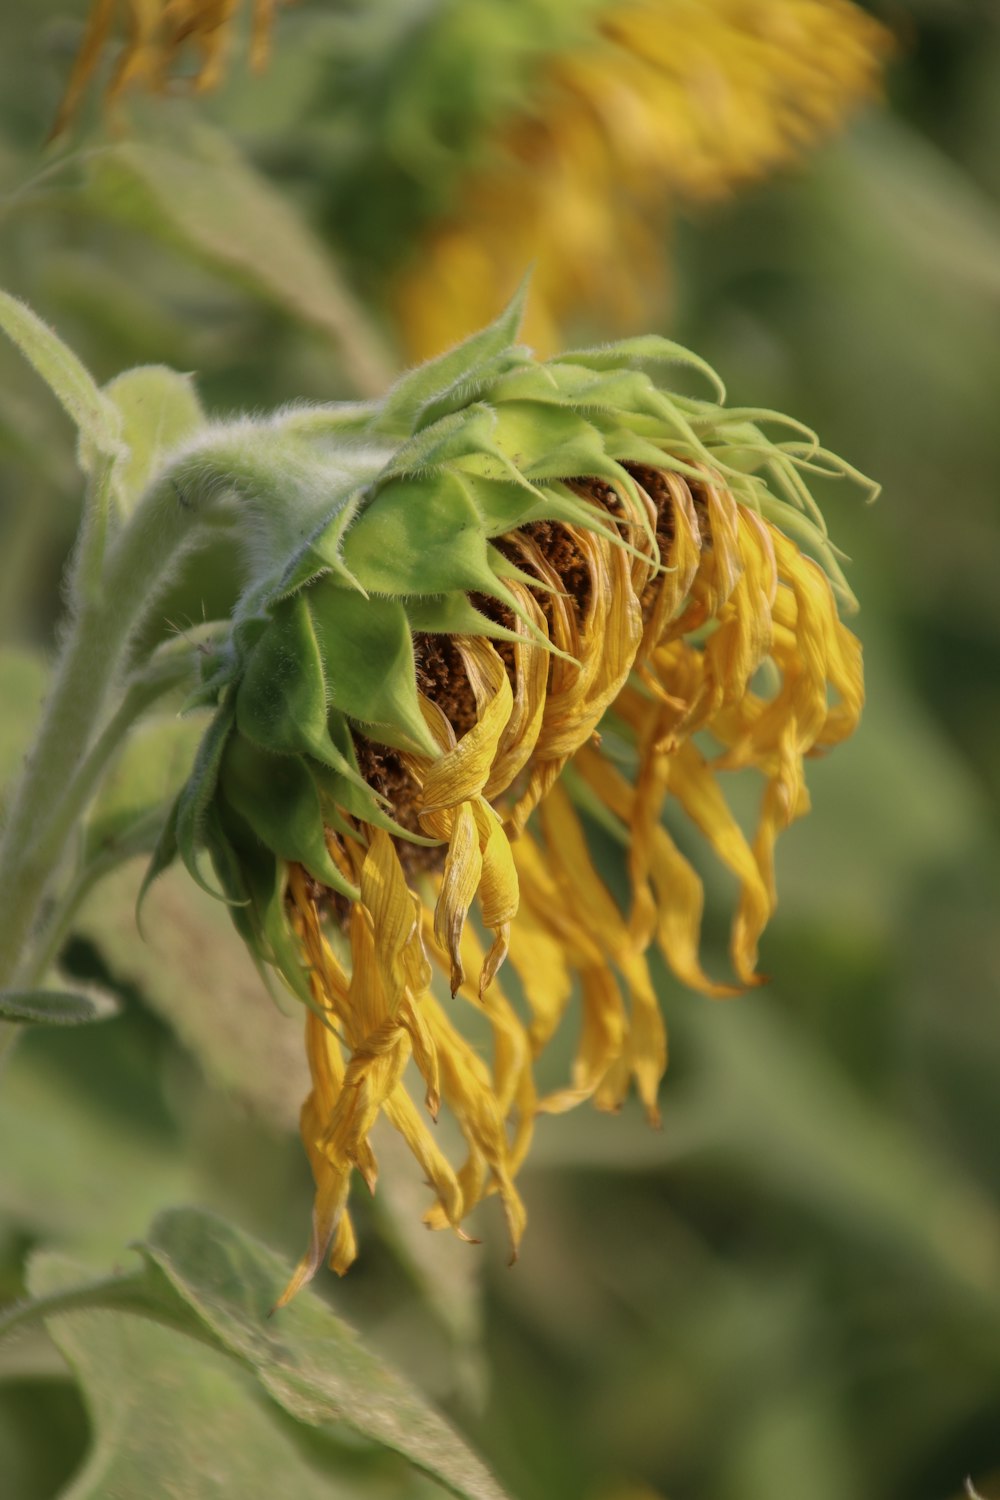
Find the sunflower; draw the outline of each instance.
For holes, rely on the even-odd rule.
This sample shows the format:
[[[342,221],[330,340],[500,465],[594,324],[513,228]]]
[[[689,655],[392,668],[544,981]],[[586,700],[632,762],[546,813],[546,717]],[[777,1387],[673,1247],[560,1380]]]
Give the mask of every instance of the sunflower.
[[[407,376],[379,402],[294,410],[213,429],[187,453],[175,478],[190,504],[222,487],[249,510],[246,589],[223,642],[207,659],[200,701],[217,705],[194,768],[169,817],[148,879],[179,855],[203,884],[202,851],[254,958],[304,1002],[312,1084],[301,1127],[317,1185],[312,1239],[286,1298],[328,1259],[342,1273],[357,1253],[347,1198],[355,1171],[374,1191],[378,1169],[369,1134],[380,1113],[404,1136],[431,1190],[426,1223],[458,1231],[484,1196],[499,1196],[515,1255],[526,1221],[515,1179],[539,1116],[590,1101],[617,1110],[633,1083],[652,1122],[668,1046],[646,956],[654,943],[685,986],[723,996],[757,984],[757,942],[775,906],[774,847],[779,833],[809,808],[803,765],[853,732],[863,703],[861,648],[837,612],[853,604],[803,475],[854,473],[789,419],[670,392],[662,376],[679,362],[718,385],[709,367],[668,341],[652,336],[539,361],[515,342],[517,306],[481,335]],[[739,882],[727,976],[709,977],[699,958],[703,881],[660,818],[668,799]],[[552,1092],[538,1091],[534,1064],[571,1009],[579,1009],[579,1041],[568,1079]],[[602,882],[587,842],[595,818],[625,850],[632,896],[623,909]],[[722,792],[727,771],[754,769],[763,787],[756,833],[747,839]],[[429,1125],[444,1106],[464,1139],[464,1161],[450,1162]],[[462,1029],[467,1007],[491,1028],[489,1063]]]
[[[496,123],[481,159],[455,187],[452,210],[427,227],[397,279],[392,302],[409,352],[424,359],[478,326],[491,311],[491,298],[513,288],[530,262],[536,267],[526,332],[536,348],[558,348],[566,321],[578,308],[598,304],[609,325],[619,331],[648,324],[664,301],[664,247],[672,210],[724,197],[740,186],[780,170],[838,129],[858,103],[877,94],[889,33],[849,0],[633,0],[604,6],[591,18],[589,38],[550,55],[523,94],[522,108]]]

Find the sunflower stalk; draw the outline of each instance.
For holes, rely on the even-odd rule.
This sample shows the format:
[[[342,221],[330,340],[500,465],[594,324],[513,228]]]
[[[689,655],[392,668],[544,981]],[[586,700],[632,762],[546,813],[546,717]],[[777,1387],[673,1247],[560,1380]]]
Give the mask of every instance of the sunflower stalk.
[[[58,903],[40,920],[71,836],[108,767],[139,718],[160,698],[186,683],[194,687],[196,651],[188,640],[170,643],[144,662],[131,660],[131,644],[156,611],[164,588],[201,546],[238,519],[234,499],[248,498],[246,519],[256,537],[269,520],[289,541],[309,527],[300,514],[280,505],[303,491],[285,486],[276,500],[274,462],[252,464],[246,452],[236,453],[230,427],[201,438],[195,452],[184,451],[158,474],[116,535],[109,512],[113,463],[96,463],[68,584],[69,616],[42,721],[7,810],[0,850],[0,986],[37,981],[40,958],[52,948],[47,926],[59,922]],[[288,458],[278,442],[268,456],[279,464]]]

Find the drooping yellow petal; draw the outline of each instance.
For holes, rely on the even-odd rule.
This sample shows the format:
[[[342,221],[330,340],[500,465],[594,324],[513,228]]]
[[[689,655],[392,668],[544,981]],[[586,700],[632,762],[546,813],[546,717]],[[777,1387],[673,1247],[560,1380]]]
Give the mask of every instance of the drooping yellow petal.
[[[522,896],[518,917],[511,934],[510,961],[516,972],[532,1016],[529,1035],[534,1053],[540,1052],[556,1030],[570,1000],[573,980],[566,945],[536,914],[537,909],[546,910],[546,897],[537,895],[539,882],[526,885],[528,862],[540,864],[541,858],[533,840],[523,835],[513,848]]]
[[[451,991],[454,996],[464,979],[460,947],[461,935],[482,876],[483,866],[479,831],[471,802],[464,801],[450,813],[451,829],[441,884],[434,915],[434,931],[438,940],[451,956]]]
[[[458,993],[489,1019],[494,1041],[493,1086],[501,1114],[506,1119],[514,1109],[517,1115],[516,1129],[510,1148],[511,1160],[515,1165],[523,1158],[530,1140],[536,1108],[536,1097],[532,1071],[532,1051],[526,1029],[497,981],[483,991],[465,982]],[[467,924],[461,938],[463,968],[470,973],[481,973],[484,961],[483,948],[473,928]],[[433,932],[428,932],[428,941],[444,972],[449,973],[450,960],[445,950],[434,945]]]
[[[406,884],[397,854],[387,833],[374,828],[362,867],[360,880],[361,900],[370,915],[376,940],[376,953],[388,1002],[389,1014],[394,1016],[407,984],[416,995],[426,989],[431,980],[431,971],[421,946],[419,922],[419,906]]]
[[[513,697],[509,681],[501,659],[488,641],[458,637],[455,642],[462,655],[477,702],[477,722],[458,740],[457,744],[428,766],[423,778],[422,807],[427,814],[445,808],[453,808],[479,795],[487,783],[495,756],[513,709]]]
[[[646,613],[639,657],[643,660],[666,636],[687,598],[701,560],[701,534],[689,484],[678,474],[645,466],[632,466],[631,471],[634,480],[650,498],[659,521],[656,530],[660,551],[661,574],[653,586],[653,603]]]
[[[400,1132],[425,1174],[437,1197],[436,1211],[442,1223],[457,1229],[465,1212],[465,1204],[460,1184],[454,1170],[434,1140],[432,1135],[402,1083],[398,1083],[384,1103],[385,1115],[394,1128]]]
[[[707,722],[727,703],[742,699],[754,674],[770,650],[772,638],[772,609],[777,589],[777,575],[772,532],[754,513],[742,505],[736,511],[738,553],[741,564],[741,572],[725,602],[718,611],[718,623],[706,642],[704,650],[704,680],[702,694],[692,710],[694,722]]]
[[[735,987],[714,982],[704,973],[699,957],[704,895],[703,885],[690,863],[681,855],[666,829],[655,819],[642,812],[638,790],[588,746],[576,758],[577,769],[602,802],[631,832],[629,863],[634,903],[630,929],[636,951],[643,952],[655,933],[663,955],[677,977],[685,984],[712,997],[726,997],[740,992]],[[666,786],[668,761],[663,757],[664,791]]]
[[[689,741],[678,748],[670,760],[668,788],[702,833],[720,859],[738,878],[741,888],[741,900],[731,934],[730,952],[735,972],[746,986],[762,982],[756,972],[757,942],[773,910],[773,900],[746,839],[725,801],[712,770],[696,746]]]
[[[530,634],[524,619],[514,616],[513,626],[520,638],[509,646],[514,672],[513,699],[510,715],[503,731],[483,794],[490,801],[507,789],[526,764],[535,748],[543,720],[549,670],[548,655]],[[506,587],[516,598],[523,615],[534,622],[536,629],[544,631],[546,618],[530,591],[516,580],[509,580]]]
[[[645,958],[640,954],[630,954],[622,959],[622,969],[630,997],[630,1004],[625,1059],[628,1071],[635,1080],[638,1093],[650,1124],[659,1126],[658,1090],[667,1067],[668,1051],[666,1030]],[[627,1075],[613,1090],[609,1089],[605,1099],[598,1097],[598,1103],[613,1109],[620,1108],[627,1083]]]
[[[458,1178],[462,1190],[465,1212],[469,1212],[483,1196],[488,1172],[501,1200],[508,1226],[513,1254],[516,1255],[526,1220],[524,1207],[513,1183],[513,1167],[504,1123],[486,1066],[452,1024],[437,1001],[428,997],[427,1018],[439,1057],[443,1097],[457,1121],[469,1147],[469,1157]],[[436,1208],[429,1211],[426,1220],[431,1227],[441,1227],[444,1221],[441,1211]]]
[[[297,1266],[295,1272],[276,1303],[277,1309],[286,1306],[294,1297],[315,1275],[329,1254],[332,1268],[343,1274],[357,1253],[352,1235],[349,1243],[337,1244],[338,1231],[345,1222],[345,1209],[349,1186],[349,1171],[327,1170],[319,1180],[312,1213],[312,1229],[309,1247]]]
[[[480,913],[484,924],[495,933],[494,941],[482,964],[479,985],[481,996],[490,984],[507,954],[511,927],[519,907],[519,888],[516,869],[508,839],[498,816],[484,799],[480,798],[473,806],[482,854],[482,871],[479,889]]]
[[[626,1014],[619,987],[610,966],[585,967],[581,972],[582,1004],[582,1028],[572,1067],[572,1085],[545,1096],[539,1101],[539,1112],[556,1114],[565,1112],[598,1093],[601,1083],[623,1054],[626,1034]]]
[[[580,621],[571,610],[552,605],[552,640],[570,659],[552,658],[543,722],[534,753],[529,784],[507,819],[514,835],[522,831],[533,809],[545,800],[567,760],[596,728],[603,714],[622,688],[634,663],[642,636],[641,605],[633,589],[628,554],[605,537],[580,529],[572,537],[587,571],[588,591],[585,615]],[[549,586],[558,586],[560,580],[532,545],[524,547],[524,556]]]

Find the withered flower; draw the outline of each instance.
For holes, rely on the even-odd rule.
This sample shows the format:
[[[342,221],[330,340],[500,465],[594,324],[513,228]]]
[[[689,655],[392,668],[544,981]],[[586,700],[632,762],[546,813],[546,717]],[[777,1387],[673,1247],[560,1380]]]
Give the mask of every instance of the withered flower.
[[[851,599],[802,476],[852,472],[789,419],[668,392],[660,377],[678,362],[718,383],[699,359],[655,336],[538,361],[515,343],[516,307],[481,335],[409,375],[379,403],[287,411],[268,423],[218,429],[185,459],[189,472],[254,504],[250,581],[223,648],[211,660],[202,698],[218,705],[193,773],[174,809],[152,872],[179,853],[199,880],[203,847],[251,951],[304,1001],[312,1088],[301,1121],[317,1187],[312,1243],[286,1295],[313,1274],[326,1255],[343,1272],[356,1254],[347,1196],[354,1171],[374,1190],[378,1170],[368,1134],[380,1111],[404,1135],[432,1190],[427,1223],[457,1229],[484,1195],[500,1196],[515,1252],[526,1217],[514,1182],[538,1117],[588,1100],[615,1110],[633,1081],[652,1121],[668,1048],[646,956],[654,941],[681,982],[715,996],[757,984],[757,943],[775,904],[773,848],[780,832],[808,809],[803,763],[852,733],[863,698],[860,645],[837,615]],[[739,882],[728,979],[708,977],[699,958],[703,881],[660,820],[669,797]],[[563,1088],[539,1095],[532,1066],[569,1009],[580,1006],[577,1056]],[[588,848],[587,823],[596,816],[626,847],[632,899],[623,911],[604,884]],[[764,788],[755,836],[745,837],[722,792],[726,771],[751,767]],[[465,1161],[455,1168],[428,1125],[443,1103],[465,1137]],[[480,1011],[493,1030],[490,1062],[462,1033],[463,1006]],[[504,988],[505,959],[519,994]]]

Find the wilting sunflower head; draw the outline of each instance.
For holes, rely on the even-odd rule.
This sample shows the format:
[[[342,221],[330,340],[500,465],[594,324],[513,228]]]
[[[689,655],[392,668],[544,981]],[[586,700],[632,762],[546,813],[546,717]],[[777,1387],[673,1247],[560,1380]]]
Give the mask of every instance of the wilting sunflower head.
[[[795,423],[769,413],[724,408],[713,373],[692,355],[655,336],[539,361],[515,344],[516,307],[480,336],[406,377],[378,404],[296,411],[215,434],[212,485],[224,477],[253,513],[248,584],[222,647],[208,660],[203,697],[218,708],[162,839],[153,874],[178,853],[199,881],[203,848],[250,951],[304,1002],[312,1083],[301,1126],[318,1185],[313,1239],[288,1296],[327,1255],[343,1271],[356,1253],[346,1197],[354,1170],[374,1189],[377,1168],[368,1133],[380,1111],[404,1134],[432,1190],[427,1223],[458,1228],[481,1197],[499,1193],[515,1250],[525,1221],[514,1180],[539,1112],[559,1112],[586,1098],[617,1109],[633,1080],[651,1119],[666,1058],[665,1032],[644,955],[654,941],[683,983],[719,996],[756,983],[757,942],[775,903],[772,855],[777,834],[808,807],[802,763],[850,734],[862,708],[861,648],[837,616],[849,596],[802,475],[850,472]],[[739,881],[728,979],[709,979],[699,958],[702,881],[660,821],[668,797]],[[537,1094],[532,1065],[570,1007],[579,1006],[579,1041],[570,1079],[554,1093]],[[632,882],[626,911],[603,886],[588,850],[586,824],[595,818],[621,842]],[[752,766],[764,783],[757,834],[748,842],[721,792],[724,772]],[[467,1159],[456,1171],[427,1128],[443,1100],[463,1134]],[[710,400],[671,393],[662,378],[684,364],[716,387]],[[493,1028],[490,1063],[461,1032],[462,1006],[477,1008]],[[498,975],[506,958],[519,993],[509,998]]]
[[[93,0],[84,36],[50,135],[60,136],[78,110],[85,91],[113,40],[122,31],[119,50],[106,89],[106,100],[109,105],[130,89],[160,93],[183,81],[199,92],[209,91],[221,83],[243,0]],[[257,70],[267,61],[273,13],[279,0],[253,0],[249,62]]]

